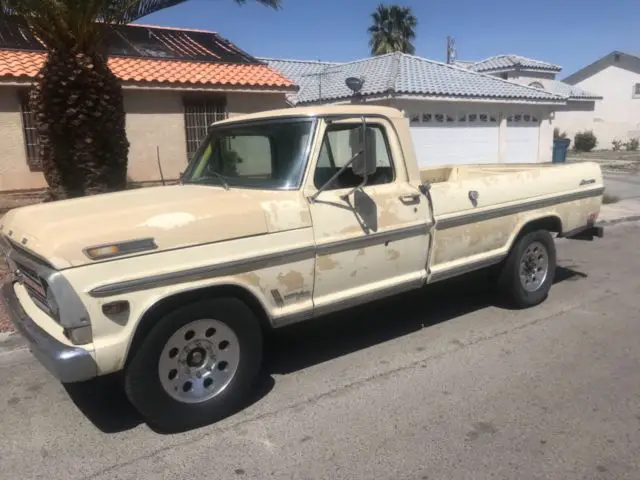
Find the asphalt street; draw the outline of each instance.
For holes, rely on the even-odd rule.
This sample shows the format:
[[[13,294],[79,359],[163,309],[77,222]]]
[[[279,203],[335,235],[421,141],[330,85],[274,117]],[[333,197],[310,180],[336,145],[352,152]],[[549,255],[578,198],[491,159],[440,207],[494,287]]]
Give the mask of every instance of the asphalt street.
[[[622,224],[608,228],[604,239],[588,242],[558,241],[560,267],[551,293],[545,304],[521,312],[504,308],[480,276],[452,282],[280,332],[269,343],[271,354],[257,397],[243,410],[221,422],[184,433],[169,435],[153,431],[141,421],[110,380],[64,389],[23,350],[4,350],[0,355],[0,479],[45,479],[273,479],[632,479],[640,479],[640,254],[640,224]]]
[[[631,199],[636,199],[640,198],[640,175],[637,170],[630,170],[621,172],[609,171],[604,171],[603,173],[606,193],[612,195],[619,197],[620,200]]]

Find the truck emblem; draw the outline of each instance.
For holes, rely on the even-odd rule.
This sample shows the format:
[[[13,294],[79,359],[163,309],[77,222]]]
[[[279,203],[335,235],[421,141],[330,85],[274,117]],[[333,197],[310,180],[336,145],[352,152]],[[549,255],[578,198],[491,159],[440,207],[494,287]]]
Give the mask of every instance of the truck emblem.
[[[594,179],[583,179],[582,181],[581,179],[580,186],[588,185],[591,184],[596,183],[596,180]]]

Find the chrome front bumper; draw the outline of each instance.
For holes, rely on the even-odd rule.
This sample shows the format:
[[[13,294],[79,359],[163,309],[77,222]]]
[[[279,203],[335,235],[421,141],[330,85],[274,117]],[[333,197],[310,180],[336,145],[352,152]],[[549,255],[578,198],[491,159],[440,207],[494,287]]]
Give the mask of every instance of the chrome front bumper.
[[[97,367],[95,361],[87,350],[80,348],[63,344],[37,325],[27,314],[22,307],[16,295],[13,282],[7,282],[2,287],[2,295],[7,312],[10,316],[13,324],[18,331],[28,342],[29,348],[35,357],[62,383],[70,383],[88,380],[97,376]]]

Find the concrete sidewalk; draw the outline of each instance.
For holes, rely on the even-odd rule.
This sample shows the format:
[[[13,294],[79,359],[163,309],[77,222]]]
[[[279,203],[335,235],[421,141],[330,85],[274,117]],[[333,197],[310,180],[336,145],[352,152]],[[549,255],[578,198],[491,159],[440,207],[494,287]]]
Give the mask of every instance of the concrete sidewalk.
[[[602,205],[600,214],[598,218],[598,224],[605,225],[609,225],[629,221],[635,221],[640,220],[640,199],[627,199],[611,204]]]

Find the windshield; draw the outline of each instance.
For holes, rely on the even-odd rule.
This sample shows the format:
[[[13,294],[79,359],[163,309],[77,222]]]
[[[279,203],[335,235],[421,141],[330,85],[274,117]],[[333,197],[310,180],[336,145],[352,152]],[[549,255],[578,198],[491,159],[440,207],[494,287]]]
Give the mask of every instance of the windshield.
[[[193,158],[182,179],[182,183],[193,183],[219,185],[229,188],[235,187],[269,189],[294,189],[299,187],[304,172],[310,139],[314,123],[313,119],[285,119],[259,122],[251,122],[213,126],[210,133]]]

